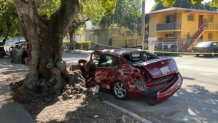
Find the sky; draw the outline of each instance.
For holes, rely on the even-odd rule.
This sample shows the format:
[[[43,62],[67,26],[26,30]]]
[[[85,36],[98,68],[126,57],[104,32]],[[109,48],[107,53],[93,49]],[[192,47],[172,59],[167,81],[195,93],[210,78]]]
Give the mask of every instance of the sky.
[[[155,4],[154,0],[146,0],[146,2],[145,13],[149,13],[154,5]],[[212,0],[204,0],[204,2],[208,2]]]

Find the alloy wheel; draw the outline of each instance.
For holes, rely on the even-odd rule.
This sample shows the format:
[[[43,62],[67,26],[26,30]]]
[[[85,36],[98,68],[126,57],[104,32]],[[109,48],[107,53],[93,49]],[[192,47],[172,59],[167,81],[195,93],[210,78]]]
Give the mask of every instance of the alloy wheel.
[[[113,87],[113,92],[115,96],[119,99],[125,99],[127,96],[127,90],[124,84],[120,82],[116,82]]]

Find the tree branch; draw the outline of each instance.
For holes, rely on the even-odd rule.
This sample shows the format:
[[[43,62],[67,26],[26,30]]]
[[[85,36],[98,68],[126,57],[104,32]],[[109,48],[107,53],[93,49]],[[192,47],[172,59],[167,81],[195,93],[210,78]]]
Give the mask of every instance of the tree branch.
[[[70,27],[71,28],[77,28],[86,23],[89,19],[88,17],[87,19],[83,20],[78,20],[80,21],[75,20],[73,21]]]
[[[59,30],[57,32],[62,35],[64,33],[66,33],[69,27],[73,20],[73,19],[78,11],[79,7],[79,0],[61,0],[61,4],[60,9],[51,16],[52,17],[51,20],[51,26],[49,27],[53,28],[52,31],[55,27],[55,30]]]

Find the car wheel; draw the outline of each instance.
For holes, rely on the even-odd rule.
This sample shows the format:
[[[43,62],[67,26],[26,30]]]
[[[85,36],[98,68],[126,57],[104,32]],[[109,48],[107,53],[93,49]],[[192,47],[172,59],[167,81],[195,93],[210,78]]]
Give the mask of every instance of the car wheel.
[[[153,106],[157,104],[157,100],[156,93],[152,93],[148,95],[147,100],[146,98],[147,104],[148,104],[152,106]]]
[[[214,57],[215,55],[214,51],[213,53],[212,51],[211,56]]]
[[[196,54],[196,57],[199,57],[199,54]]]
[[[115,82],[112,87],[112,91],[115,97],[119,99],[123,99],[121,100],[127,99],[128,95],[128,91],[125,85],[121,82]]]

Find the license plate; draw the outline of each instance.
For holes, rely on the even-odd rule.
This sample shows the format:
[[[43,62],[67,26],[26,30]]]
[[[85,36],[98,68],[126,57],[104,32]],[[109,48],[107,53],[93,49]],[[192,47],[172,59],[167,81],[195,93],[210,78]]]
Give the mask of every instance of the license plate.
[[[160,68],[161,73],[164,74],[164,75],[169,73],[170,71],[169,66],[165,66],[165,67]]]

